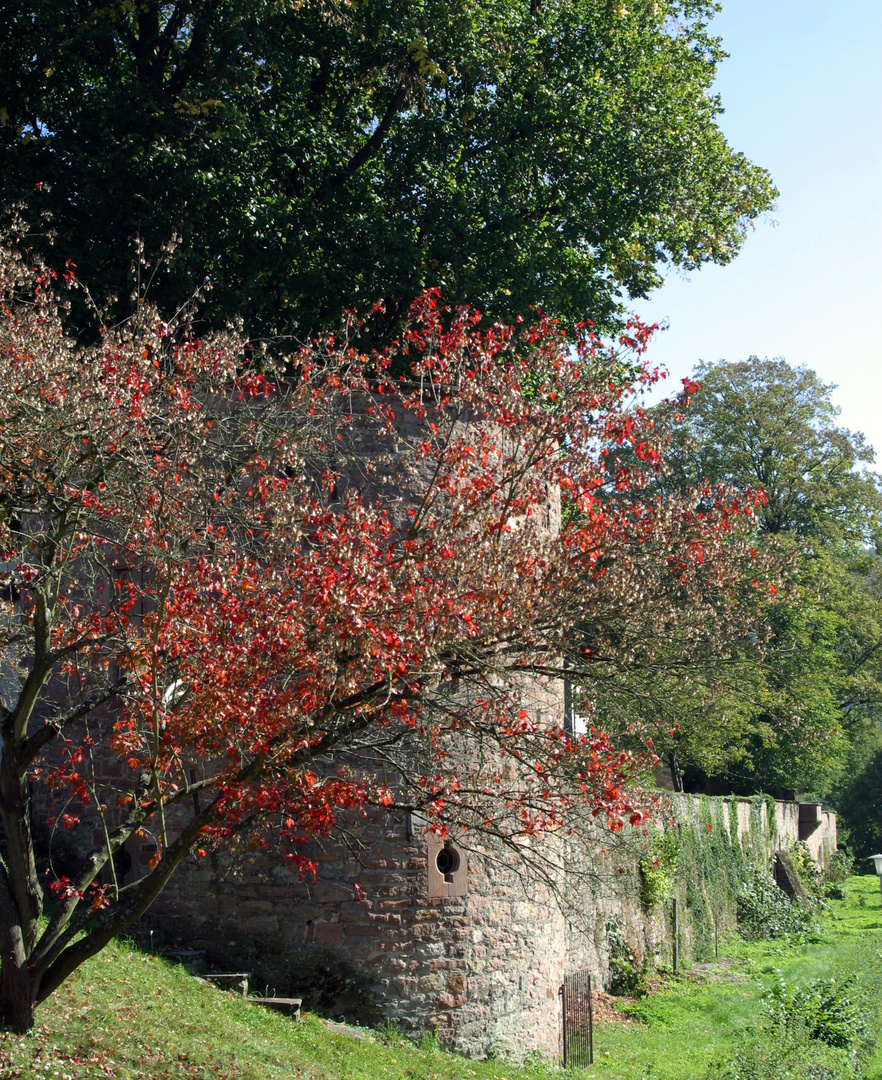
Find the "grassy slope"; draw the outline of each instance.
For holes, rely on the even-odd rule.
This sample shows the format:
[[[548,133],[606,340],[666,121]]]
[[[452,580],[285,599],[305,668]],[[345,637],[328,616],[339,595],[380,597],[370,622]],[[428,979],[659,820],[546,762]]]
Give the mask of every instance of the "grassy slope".
[[[75,1080],[110,1076],[132,1080],[191,1077],[278,1080],[298,1077],[325,1080],[541,1080],[557,1071],[538,1063],[519,1069],[499,1061],[471,1062],[439,1052],[428,1043],[421,1049],[398,1040],[366,1039],[361,1041],[328,1032],[315,1017],[297,1024],[193,980],[184,971],[118,943],[86,965],[38,1014],[38,1030],[26,1039],[0,1034],[0,1076],[5,1080]],[[803,949],[783,949],[773,943],[731,947],[735,963],[720,967],[721,975],[698,982],[688,978],[671,981],[666,989],[632,1009],[643,1022],[599,1027],[596,1038],[597,1063],[590,1075],[625,1080],[700,1080],[710,1062],[726,1056],[761,1014],[760,996],[777,968],[789,982],[860,970],[877,1007],[882,1006],[882,914],[877,879],[857,877],[848,883],[848,900],[832,904],[838,920],[828,919],[823,941]],[[866,1079],[882,1080],[882,1040]]]
[[[833,976],[839,980],[859,972],[865,993],[876,1013],[877,1028],[882,1027],[882,916],[878,878],[856,877],[848,880],[846,901],[830,901],[831,913],[825,917],[822,941],[805,946],[787,947],[773,941],[749,944],[731,941],[725,951],[734,963],[716,965],[716,971],[699,983],[689,978],[670,980],[662,992],[626,1010],[644,1023],[602,1026],[597,1032],[595,1077],[625,1080],[701,1080],[713,1061],[727,1060],[757,1025],[763,1013],[761,997],[780,971],[787,983],[796,985]],[[882,1038],[866,1071],[866,1080],[882,1080]]]
[[[382,1080],[541,1080],[548,1072],[542,1064],[521,1070],[498,1061],[470,1062],[439,1051],[426,1039],[422,1050],[398,1037],[387,1041],[379,1036],[361,1040],[329,1032],[315,1016],[296,1023],[197,981],[180,968],[116,942],[82,968],[38,1013],[38,1029],[26,1038],[0,1034],[0,1079],[5,1080],[73,1080],[114,1077],[124,1080],[177,1080],[181,1078],[253,1080]]]

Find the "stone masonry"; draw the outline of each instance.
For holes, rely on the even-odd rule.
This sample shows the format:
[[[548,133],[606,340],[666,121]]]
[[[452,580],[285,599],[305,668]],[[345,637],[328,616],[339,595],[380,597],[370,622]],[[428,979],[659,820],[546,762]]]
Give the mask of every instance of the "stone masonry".
[[[437,868],[452,865],[435,837],[427,835],[421,822],[398,816],[368,820],[352,842],[331,844],[320,853],[317,880],[302,882],[282,862],[248,850],[219,859],[192,859],[156,903],[150,919],[172,939],[202,946],[217,964],[246,965],[278,993],[303,992],[308,1006],[374,1021],[389,1017],[406,1032],[435,1031],[441,1044],[475,1057],[494,1051],[519,1058],[535,1050],[553,1059],[558,1055],[560,1035],[559,987],[566,972],[587,966],[602,981],[608,969],[606,926],[613,917],[641,954],[660,954],[669,947],[666,916],[643,912],[636,893],[633,852],[602,851],[600,835],[591,871],[568,885],[570,904],[566,918],[550,888],[525,871],[523,864],[488,847],[454,845],[460,867],[445,876]],[[804,839],[815,857],[824,861],[836,847],[836,817],[814,804],[777,802],[771,836],[766,803],[760,806],[766,855]],[[757,807],[748,800],[721,800],[726,828],[734,813],[740,839],[748,836]],[[698,797],[676,795],[681,822],[693,815],[698,828]]]

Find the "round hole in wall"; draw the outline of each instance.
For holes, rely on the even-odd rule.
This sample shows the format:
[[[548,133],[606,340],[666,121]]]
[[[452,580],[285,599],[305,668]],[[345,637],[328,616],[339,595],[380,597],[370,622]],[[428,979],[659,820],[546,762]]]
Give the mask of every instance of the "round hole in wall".
[[[448,878],[459,869],[460,861],[459,853],[451,846],[445,845],[438,853],[436,857],[436,866],[439,872],[446,878]]]

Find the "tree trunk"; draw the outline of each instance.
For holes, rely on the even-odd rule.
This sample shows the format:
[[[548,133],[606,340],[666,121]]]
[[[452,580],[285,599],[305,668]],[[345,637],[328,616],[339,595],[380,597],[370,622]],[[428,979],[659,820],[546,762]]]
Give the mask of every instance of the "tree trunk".
[[[27,969],[27,961],[22,949],[3,949],[0,959],[0,1027],[18,1032],[26,1032],[34,1026],[36,1003],[34,999],[34,986]]]
[[[683,784],[682,775],[675,750],[671,750],[669,756],[669,762],[674,792],[683,793]]]

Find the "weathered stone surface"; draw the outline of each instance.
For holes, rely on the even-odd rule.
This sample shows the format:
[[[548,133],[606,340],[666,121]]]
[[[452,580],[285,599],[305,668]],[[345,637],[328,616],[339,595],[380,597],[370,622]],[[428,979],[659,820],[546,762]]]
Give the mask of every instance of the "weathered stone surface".
[[[279,993],[292,992],[320,995],[323,979],[336,979],[333,1015],[363,1014],[366,1000],[375,1020],[392,1016],[410,1033],[434,1030],[440,1043],[476,1057],[492,1050],[519,1058],[535,1049],[554,1059],[560,1050],[560,987],[564,972],[587,966],[601,981],[608,968],[606,923],[613,916],[628,940],[644,954],[667,954],[669,929],[664,913],[646,915],[636,898],[634,861],[618,870],[619,857],[586,850],[581,857],[586,877],[575,884],[580,922],[568,924],[545,887],[525,883],[518,868],[497,857],[489,861],[477,846],[469,850],[467,894],[461,897],[428,897],[425,836],[408,836],[403,817],[372,821],[362,837],[362,860],[342,848],[318,868],[318,880],[303,883],[260,853],[233,853],[207,875],[206,861],[190,863],[156,904],[150,918],[172,941],[204,941],[212,960],[246,966]],[[763,811],[770,854],[799,837],[799,805],[775,803],[774,829],[768,830],[767,808],[734,798],[720,804],[724,823],[734,819],[740,836],[750,836],[751,816]],[[824,812],[812,832],[813,853],[821,857],[835,849],[835,817]],[[681,804],[686,813],[700,826],[698,800]],[[307,992],[303,985],[308,967],[314,988]]]
[[[302,1002],[300,998],[252,997],[248,999],[249,1003],[262,1006],[281,1013],[294,1019],[299,1019]]]
[[[249,988],[249,973],[234,973],[206,972],[202,978],[218,988],[240,994],[247,997]]]

